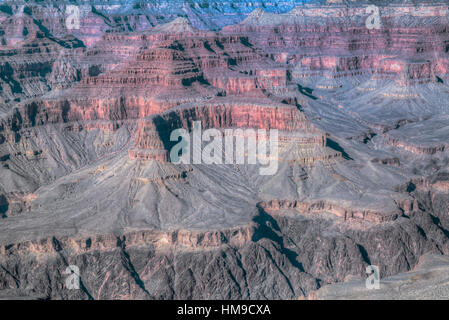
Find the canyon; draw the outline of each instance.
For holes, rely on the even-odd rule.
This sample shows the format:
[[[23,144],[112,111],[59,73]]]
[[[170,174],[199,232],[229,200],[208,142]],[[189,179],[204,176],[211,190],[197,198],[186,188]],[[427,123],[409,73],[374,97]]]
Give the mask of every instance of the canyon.
[[[449,250],[449,13],[447,3],[439,1],[276,1],[269,3],[242,0],[225,2],[195,1],[125,1],[116,4],[97,1],[74,1],[80,10],[79,28],[69,29],[66,23],[66,2],[0,2],[0,297],[38,299],[323,299],[368,297],[362,288],[367,266],[378,265],[381,279],[394,279],[393,284],[378,292],[389,298],[396,282],[407,281],[410,273],[446,267]],[[191,131],[196,120],[206,129],[262,129],[279,131],[279,165],[275,175],[260,176],[257,164],[173,164],[169,158],[171,132],[176,129]],[[70,290],[65,286],[66,268],[74,265],[80,269],[80,290]],[[367,6],[374,4],[380,8],[380,28],[367,28]],[[432,281],[426,296],[438,294]],[[408,297],[419,297],[420,291],[413,287]],[[441,290],[440,298],[447,298],[447,290]],[[431,280],[417,276],[416,281]]]

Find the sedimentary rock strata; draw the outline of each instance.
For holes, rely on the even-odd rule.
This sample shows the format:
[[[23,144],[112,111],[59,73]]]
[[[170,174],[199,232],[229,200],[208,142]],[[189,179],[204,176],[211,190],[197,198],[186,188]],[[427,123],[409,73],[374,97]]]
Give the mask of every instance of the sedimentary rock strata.
[[[382,278],[413,270],[424,254],[449,255],[448,113],[449,109],[447,4],[434,1],[419,6],[401,2],[379,4],[380,28],[367,27],[367,2],[353,3],[302,4],[294,1],[263,5],[244,1],[211,4],[203,1],[163,1],[151,6],[144,1],[120,6],[96,4],[81,7],[80,29],[67,28],[65,7],[44,3],[3,3],[0,7],[0,247],[0,296],[58,299],[288,299],[333,296],[332,286],[317,292],[323,286],[345,281],[349,276],[366,277],[366,265],[378,265]],[[258,164],[174,164],[170,158],[170,132],[183,128],[191,135],[195,121],[204,129],[240,129],[244,133],[275,129],[279,132],[279,161],[276,173],[260,176]],[[64,287],[65,271],[70,264],[80,267],[81,289],[73,291]]]

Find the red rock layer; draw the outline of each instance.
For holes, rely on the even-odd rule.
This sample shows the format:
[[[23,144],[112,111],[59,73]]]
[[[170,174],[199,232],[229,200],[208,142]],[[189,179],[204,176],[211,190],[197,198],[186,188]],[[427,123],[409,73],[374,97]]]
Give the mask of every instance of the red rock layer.
[[[170,144],[166,140],[172,130],[180,128],[191,129],[194,121],[200,121],[203,129],[215,128],[219,129],[230,128],[276,129],[281,131],[279,141],[281,146],[293,142],[309,149],[315,147],[324,148],[326,141],[326,136],[313,126],[297,108],[287,105],[275,105],[262,101],[249,101],[241,100],[233,101],[227,98],[223,98],[211,103],[206,103],[201,106],[188,105],[179,107],[163,114],[142,120],[139,128],[136,149],[131,150],[129,154],[131,158],[145,160],[153,159],[164,161],[164,149]],[[281,132],[291,132],[291,134],[285,134]]]

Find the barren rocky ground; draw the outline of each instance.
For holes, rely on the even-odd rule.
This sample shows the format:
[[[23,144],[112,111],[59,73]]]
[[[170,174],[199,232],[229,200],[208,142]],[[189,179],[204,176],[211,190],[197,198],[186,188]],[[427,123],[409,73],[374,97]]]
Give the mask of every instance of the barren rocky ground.
[[[446,273],[449,248],[449,7],[445,1],[381,1],[333,2],[275,1],[269,4],[243,0],[230,2],[192,1],[124,1],[112,4],[99,1],[79,1],[79,26],[71,29],[64,1],[0,2],[0,298],[51,299],[333,299],[449,298]],[[206,129],[275,129],[280,132],[279,167],[275,175],[260,175],[258,164],[173,164],[169,159],[171,130],[183,128],[190,131],[197,120]],[[381,290],[367,290],[364,286],[368,265],[379,266]],[[66,288],[67,266],[79,267],[80,290]],[[379,25],[373,26],[367,6],[375,4],[379,10]]]

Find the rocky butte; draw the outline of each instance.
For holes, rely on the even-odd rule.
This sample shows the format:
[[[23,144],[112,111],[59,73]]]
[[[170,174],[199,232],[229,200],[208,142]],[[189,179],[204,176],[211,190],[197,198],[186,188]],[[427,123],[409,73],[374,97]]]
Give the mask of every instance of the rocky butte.
[[[79,1],[80,23],[76,30],[66,27],[66,3],[2,1],[0,12],[0,296],[52,299],[294,299],[333,298],[342,291],[341,298],[371,297],[361,289],[369,265],[379,266],[381,278],[393,279],[393,288],[412,278],[417,287],[430,288],[444,277],[444,271],[430,279],[420,275],[428,271],[445,270],[449,253],[449,53],[448,5],[437,1],[374,1],[379,11],[379,27],[367,27],[369,1],[273,1],[269,6],[257,1],[242,0],[217,4],[204,1],[124,1],[121,5]],[[201,122],[203,128],[226,129],[276,129],[279,133],[279,168],[275,175],[261,176],[257,165],[174,164],[169,161],[170,133],[177,128],[192,131],[193,122]],[[81,290],[69,290],[65,285],[67,266],[79,267]],[[445,286],[439,291],[421,291],[412,286],[402,296],[448,298]],[[373,297],[391,297],[391,290],[384,288]]]

